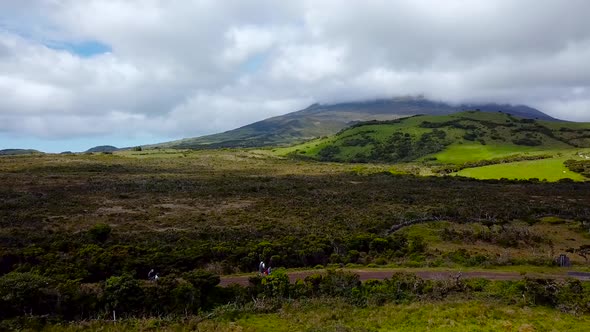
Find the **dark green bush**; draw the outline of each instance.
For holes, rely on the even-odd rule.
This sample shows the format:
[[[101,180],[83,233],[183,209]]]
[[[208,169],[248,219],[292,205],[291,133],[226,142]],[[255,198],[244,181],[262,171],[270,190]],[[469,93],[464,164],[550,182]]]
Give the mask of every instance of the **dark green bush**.
[[[114,311],[119,312],[119,315],[131,316],[139,313],[145,298],[143,290],[140,286],[139,281],[128,275],[120,276],[111,277],[105,281],[104,295],[106,302],[107,309],[110,311]]]
[[[52,306],[56,299],[56,295],[51,289],[52,280],[33,273],[23,273],[13,272],[0,277],[0,317],[8,318],[20,315],[42,315],[51,312]]]
[[[91,228],[88,232],[89,235],[92,240],[99,242],[105,242],[108,238],[110,235],[112,230],[110,226],[106,224],[97,224]]]

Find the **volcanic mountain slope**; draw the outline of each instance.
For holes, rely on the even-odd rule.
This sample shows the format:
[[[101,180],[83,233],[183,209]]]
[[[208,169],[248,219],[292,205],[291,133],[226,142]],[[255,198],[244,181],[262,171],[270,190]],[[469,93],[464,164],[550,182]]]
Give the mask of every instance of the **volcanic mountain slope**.
[[[194,138],[190,138],[154,145],[149,147],[189,148],[196,149],[211,148],[277,146],[287,145],[304,141],[318,137],[331,135],[346,127],[358,122],[373,120],[390,120],[419,114],[432,115],[447,115],[470,109],[476,109],[486,112],[502,112],[523,118],[555,121],[557,120],[535,109],[525,106],[519,106],[492,104],[453,105],[440,102],[436,102],[421,98],[408,97],[370,101],[343,103],[328,105],[314,104],[303,110],[298,111],[256,122],[227,132]]]

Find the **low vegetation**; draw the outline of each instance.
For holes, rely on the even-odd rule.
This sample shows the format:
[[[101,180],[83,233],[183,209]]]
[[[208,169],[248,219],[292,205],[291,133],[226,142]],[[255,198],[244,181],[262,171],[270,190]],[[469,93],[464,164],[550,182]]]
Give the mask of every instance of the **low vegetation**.
[[[120,318],[155,316],[189,317],[205,312],[218,312],[220,319],[202,324],[221,324],[234,311],[236,320],[246,319],[250,308],[263,308],[252,312],[277,314],[287,299],[337,299],[354,310],[376,305],[422,301],[448,301],[450,294],[464,294],[466,299],[478,300],[462,290],[441,291],[439,283],[414,279],[421,287],[402,296],[388,282],[373,282],[362,285],[351,275],[316,276],[291,287],[280,272],[267,279],[253,279],[251,288],[216,288],[220,275],[253,272],[262,258],[274,267],[299,268],[354,266],[461,267],[489,267],[523,265],[554,266],[554,257],[569,248],[578,249],[590,244],[588,233],[590,221],[590,192],[588,183],[546,183],[534,181],[479,181],[456,177],[422,177],[392,174],[390,165],[359,165],[307,162],[274,157],[269,151],[193,151],[147,150],[91,154],[14,156],[0,158],[0,307],[7,329],[38,321],[108,319],[115,313]],[[520,290],[505,298],[492,295],[504,303],[523,298]],[[155,283],[147,280],[149,270],[155,269],[161,278]],[[583,256],[571,255],[575,266],[587,265]],[[563,302],[548,303],[534,302],[559,309]],[[575,286],[568,284],[551,284],[559,289]],[[544,222],[548,217],[561,223]],[[467,231],[473,225],[483,229]],[[222,305],[232,303],[237,310]]]
[[[138,320],[128,320],[120,322],[90,321],[72,325],[60,324],[47,327],[43,331],[78,331],[82,330],[135,331],[182,331],[187,330],[212,331],[289,331],[318,331],[322,332],[335,331],[417,331],[426,329],[432,331],[586,331],[588,327],[588,316],[575,316],[563,313],[547,308],[508,305],[485,301],[452,301],[398,305],[391,304],[378,307],[357,308],[337,301],[323,300],[315,300],[302,303],[285,303],[279,313],[245,314],[235,319],[212,319],[204,320],[200,317],[189,318],[180,322],[164,318],[157,318]]]
[[[499,326],[510,327],[515,324],[546,329],[555,328],[555,323],[583,330],[589,325],[585,315],[589,312],[590,284],[574,280],[558,281],[526,278],[520,281],[491,281],[483,279],[464,280],[459,277],[446,280],[427,281],[410,274],[397,273],[384,280],[373,280],[361,283],[355,274],[330,271],[326,274],[316,274],[292,284],[280,270],[269,276],[251,278],[249,287],[235,286],[227,288],[207,287],[216,281],[197,272],[181,278],[151,283],[140,283],[127,277],[113,277],[91,291],[76,292],[75,285],[70,285],[69,294],[43,280],[45,286],[34,284],[25,289],[25,282],[19,282],[17,287],[7,291],[0,286],[4,296],[8,293],[21,302],[14,300],[9,307],[4,299],[1,327],[5,329],[19,329],[25,327],[64,329],[77,325],[56,324],[56,320],[64,315],[79,319],[89,317],[105,322],[109,316],[118,314],[123,323],[118,329],[131,328],[126,321],[132,321],[134,316],[148,316],[157,317],[166,312],[169,322],[152,320],[159,327],[174,326],[174,317],[185,320],[183,324],[190,324],[190,329],[227,329],[238,324],[257,330],[276,326],[280,330],[298,330],[322,322],[320,329],[331,330],[340,326],[340,330],[357,330],[371,326],[383,328],[389,326],[405,330],[431,326],[433,319],[424,319],[420,307],[437,310],[435,321],[448,321],[436,328],[475,327],[480,321],[486,326]],[[33,314],[50,314],[55,325],[49,324],[46,317],[26,320],[11,318],[20,309]],[[376,313],[387,312],[398,307],[402,312],[378,321],[367,316],[368,312]],[[515,313],[523,314],[523,307],[530,307],[544,319],[524,320],[531,315],[520,316]],[[481,310],[492,305],[497,308],[493,317],[483,314]],[[439,309],[442,305],[455,310],[451,312]],[[470,309],[465,308],[460,302],[475,305]],[[36,293],[30,290],[42,287]],[[456,322],[447,322],[454,316]],[[407,308],[412,308],[413,312],[406,312]],[[510,304],[512,314],[507,310]]]
[[[570,171],[578,173],[587,178],[590,178],[590,159],[589,161],[584,154],[584,160],[566,160],[565,165]]]

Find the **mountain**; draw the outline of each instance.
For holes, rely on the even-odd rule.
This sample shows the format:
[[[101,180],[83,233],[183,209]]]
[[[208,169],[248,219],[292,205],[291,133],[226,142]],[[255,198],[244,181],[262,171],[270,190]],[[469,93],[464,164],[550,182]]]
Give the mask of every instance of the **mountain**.
[[[11,155],[23,155],[38,154],[42,154],[44,153],[37,150],[29,149],[2,149],[4,150],[0,150],[0,156]]]
[[[445,103],[432,101],[418,97],[402,97],[404,98],[385,99],[370,101],[342,103],[325,105],[319,104],[314,104],[303,110],[298,111],[260,121],[232,130],[217,134],[194,138],[189,138],[171,142],[153,145],[149,147],[194,148],[254,147],[287,145],[323,136],[331,135],[346,127],[358,122],[372,120],[390,120],[419,114],[436,115],[446,115],[470,109],[476,109],[486,112],[502,112],[525,118],[553,121],[557,120],[535,109],[525,106],[519,106],[495,104],[473,104],[453,105]]]
[[[103,145],[105,146],[98,146],[91,148],[84,152],[89,153],[108,152],[114,152],[120,150],[116,147],[108,145]]]
[[[284,149],[292,155],[302,158],[324,161],[355,162],[378,162],[393,163],[423,160],[460,163],[507,156],[522,153],[549,151],[560,151],[590,147],[590,123],[570,123],[522,118],[503,112],[466,111],[449,115],[423,115],[394,120],[365,122],[356,124],[330,137],[320,139]]]

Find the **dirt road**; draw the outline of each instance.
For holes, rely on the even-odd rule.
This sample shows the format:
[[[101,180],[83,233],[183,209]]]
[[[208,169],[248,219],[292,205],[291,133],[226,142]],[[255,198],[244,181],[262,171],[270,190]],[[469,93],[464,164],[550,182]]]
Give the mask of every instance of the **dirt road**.
[[[517,280],[522,279],[526,276],[562,280],[568,277],[583,280],[590,280],[590,274],[578,272],[571,272],[560,274],[549,274],[529,273],[525,275],[517,272],[481,271],[466,271],[461,273],[461,278],[482,278],[492,280]],[[442,280],[456,277],[461,272],[457,271],[430,271],[432,270],[423,271],[418,270],[409,272],[415,274],[419,277],[428,280]],[[376,279],[380,280],[389,278],[395,273],[400,271],[351,270],[345,270],[359,275],[361,281]],[[227,286],[233,284],[248,286],[249,276],[235,276],[221,277],[220,286]],[[288,272],[291,283],[299,279],[303,279],[308,276],[323,271],[302,271],[298,272]]]

